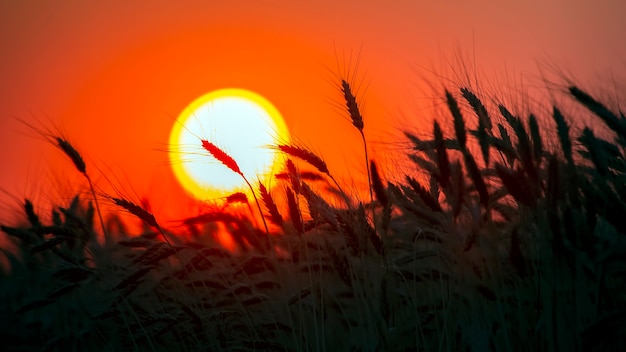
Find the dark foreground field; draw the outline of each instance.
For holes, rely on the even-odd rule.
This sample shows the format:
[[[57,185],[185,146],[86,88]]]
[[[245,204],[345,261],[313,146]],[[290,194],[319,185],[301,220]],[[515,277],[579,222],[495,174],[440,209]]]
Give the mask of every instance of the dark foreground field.
[[[591,123],[611,132],[601,134],[587,128],[575,131],[569,125],[578,116],[566,116],[555,106],[549,119],[515,115],[503,105],[486,106],[470,89],[446,94],[447,116],[438,116],[428,140],[408,133],[415,172],[394,183],[381,177],[374,161],[362,159],[369,172],[372,198],[359,203],[337,185],[322,158],[295,146],[279,146],[286,156],[315,171],[300,173],[293,162],[283,176],[280,196],[287,200],[284,210],[273,201],[278,195],[259,189],[259,204],[250,199],[251,210],[263,209],[268,226],[253,226],[254,222],[228,208],[187,219],[175,230],[163,228],[146,208],[125,199],[87,192],[45,214],[36,214],[33,205],[26,199],[22,226],[1,226],[17,249],[2,251],[10,267],[0,279],[0,339],[3,351],[482,351],[590,351],[623,350],[626,341],[626,116],[611,110],[577,87],[570,87],[568,95],[594,117]],[[117,205],[121,212],[129,212],[145,222],[144,232],[130,235],[115,217],[101,220],[95,201]],[[343,84],[346,107],[356,131],[363,135],[363,120],[347,83]],[[53,140],[91,184],[81,154],[62,138]],[[214,237],[218,226],[230,232],[238,245],[235,253],[219,247]],[[332,185],[343,201],[333,206],[319,185]],[[233,169],[233,161],[207,145],[207,152]],[[107,236],[101,242],[95,239],[104,227]]]

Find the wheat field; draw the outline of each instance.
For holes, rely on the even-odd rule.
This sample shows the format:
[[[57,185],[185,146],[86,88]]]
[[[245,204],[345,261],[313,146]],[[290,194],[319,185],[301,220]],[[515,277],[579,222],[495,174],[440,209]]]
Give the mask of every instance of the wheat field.
[[[232,195],[227,202],[248,204],[248,215],[224,208],[185,219],[177,230],[163,227],[149,209],[128,199],[94,192],[82,154],[63,138],[52,139],[89,183],[89,191],[53,208],[50,214],[38,214],[28,198],[22,203],[23,223],[2,225],[1,230],[13,241],[15,249],[1,249],[8,265],[0,280],[0,340],[5,351],[534,351],[619,351],[626,345],[626,163],[626,118],[622,111],[613,111],[577,86],[568,87],[568,95],[612,132],[601,138],[591,127],[575,133],[570,124],[577,116],[567,116],[556,106],[552,108],[550,127],[533,115],[520,117],[503,105],[486,105],[473,90],[444,91],[447,115],[437,116],[428,140],[406,131],[414,171],[393,182],[381,175],[378,163],[368,158],[366,123],[348,82],[341,81],[345,109],[362,140],[370,199],[360,200],[343,191],[322,157],[297,145],[275,145],[288,159],[286,169],[279,177],[281,193],[247,181],[234,159],[209,141],[201,141],[207,153],[243,177],[255,196],[251,201],[242,193]],[[103,219],[98,204],[108,204],[143,221],[143,232],[129,233],[118,218]],[[321,180],[329,181],[343,203],[330,202],[316,184]],[[217,243],[218,228],[229,231],[237,251],[226,250]],[[310,165],[315,171],[299,171],[294,160]],[[255,222],[253,212],[261,213],[262,224]],[[285,207],[279,207],[278,196],[286,198]]]

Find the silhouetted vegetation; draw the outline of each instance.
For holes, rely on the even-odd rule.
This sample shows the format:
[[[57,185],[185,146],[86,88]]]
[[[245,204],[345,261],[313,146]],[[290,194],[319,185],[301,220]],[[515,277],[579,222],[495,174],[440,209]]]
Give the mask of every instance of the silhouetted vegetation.
[[[322,158],[298,146],[275,146],[287,156],[312,165],[319,173],[300,171],[292,160],[278,179],[285,193],[286,209],[277,206],[270,191],[260,184],[258,208],[274,229],[267,242],[268,226],[259,229],[253,220],[225,207],[185,220],[178,230],[187,232],[184,236],[162,227],[147,209],[126,199],[99,196],[146,223],[143,232],[130,235],[111,219],[101,226],[107,234],[104,241],[97,241],[95,194],[55,207],[48,223],[27,199],[24,203],[25,225],[0,227],[16,245],[17,250],[2,250],[10,266],[0,282],[0,337],[4,350],[29,351],[154,351],[414,351],[566,351],[619,350],[626,345],[626,197],[626,116],[610,109],[576,86],[568,92],[613,133],[600,138],[591,127],[574,136],[566,116],[554,106],[555,143],[544,139],[552,131],[533,116],[517,116],[503,105],[488,107],[470,89],[462,88],[458,95],[445,91],[445,100],[451,116],[439,116],[428,140],[407,132],[416,173],[405,175],[403,183],[385,180],[374,160],[366,160],[371,199],[364,203],[341,190]],[[365,122],[347,81],[341,81],[347,110],[367,152]],[[339,207],[326,200],[316,183],[328,177],[346,203]],[[217,243],[218,225],[232,235],[237,251],[227,251]],[[61,147],[85,176],[85,164],[77,150],[64,140]],[[215,147],[211,154],[237,173],[236,161]],[[228,201],[248,203],[243,193]],[[469,119],[477,119],[476,129],[467,128]],[[452,134],[441,127],[450,122]]]

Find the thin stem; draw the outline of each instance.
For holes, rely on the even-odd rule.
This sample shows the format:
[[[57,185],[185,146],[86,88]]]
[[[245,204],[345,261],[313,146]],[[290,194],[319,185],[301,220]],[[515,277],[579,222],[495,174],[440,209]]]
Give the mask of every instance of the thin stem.
[[[84,173],[85,176],[89,184],[90,189],[95,203],[96,209],[101,225],[103,233],[104,236],[107,241],[108,239],[108,234],[105,227],[100,209],[98,200],[96,196],[95,192],[91,179],[87,174],[88,173]]]
[[[373,205],[374,201],[373,199],[373,195],[371,177],[369,162],[368,151],[366,141],[364,134],[362,130],[360,130],[360,133],[363,141],[364,151],[366,163],[366,168],[368,180],[368,186],[370,197],[371,204]]]
[[[346,204],[346,205],[350,210],[352,207],[352,205],[350,200],[347,196],[347,195],[343,190],[339,184],[336,180],[331,174],[327,174],[329,177],[333,182],[342,196]]]
[[[366,169],[368,180],[368,186],[370,197],[371,210],[373,227],[375,232],[379,234],[378,227],[376,221],[376,212],[374,204],[373,193],[373,187],[371,179],[371,173],[370,169],[368,151],[365,136],[361,128],[360,132],[363,142],[365,158]],[[383,237],[381,232],[380,234],[381,242]],[[365,221],[367,222],[367,217],[365,217]],[[367,244],[367,238],[365,242]],[[383,246],[384,248],[384,243]]]
[[[264,225],[266,231],[267,237],[267,243],[271,250],[271,243],[269,229],[266,221],[264,215],[263,217],[263,212],[257,197],[252,186],[245,176],[241,173],[240,174],[244,180],[247,184],[251,191],[258,209],[260,215]]]

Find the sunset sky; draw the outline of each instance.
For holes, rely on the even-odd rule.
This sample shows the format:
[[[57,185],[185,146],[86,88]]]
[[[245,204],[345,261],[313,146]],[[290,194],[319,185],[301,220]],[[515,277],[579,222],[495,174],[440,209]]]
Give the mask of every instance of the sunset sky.
[[[146,196],[158,218],[173,219],[194,208],[172,175],[167,154],[169,132],[184,107],[203,94],[220,88],[243,88],[261,94],[279,109],[296,143],[309,148],[326,160],[332,173],[360,188],[366,181],[360,137],[343,111],[338,76],[354,71],[360,58],[354,85],[362,102],[366,136],[371,140],[372,157],[384,161],[386,172],[393,173],[393,152],[403,153],[401,130],[418,129],[432,106],[442,103],[431,94],[429,83],[444,84],[438,73],[460,85],[464,71],[477,69],[480,86],[493,93],[511,90],[506,84],[531,92],[544,89],[540,73],[563,73],[596,90],[622,90],[626,81],[626,2],[618,0],[440,1],[412,0],[376,1],[369,0],[263,1],[68,1],[1,1],[0,6],[0,157],[0,220],[24,197],[55,203],[62,192],[85,188],[85,182],[61,153],[19,121],[63,133],[84,156],[90,173],[101,191],[112,192],[112,185],[123,195],[137,201]]]

